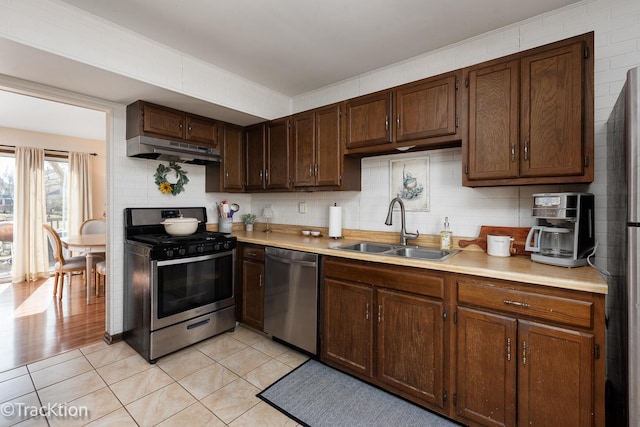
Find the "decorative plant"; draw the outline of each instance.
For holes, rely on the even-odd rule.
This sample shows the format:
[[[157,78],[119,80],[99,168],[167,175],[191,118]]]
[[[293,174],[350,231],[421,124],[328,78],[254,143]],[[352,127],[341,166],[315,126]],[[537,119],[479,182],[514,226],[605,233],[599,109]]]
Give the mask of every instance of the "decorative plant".
[[[245,225],[253,224],[256,222],[257,218],[258,217],[254,214],[250,213],[247,213],[242,215],[242,219]]]
[[[186,176],[187,172],[182,170],[180,165],[174,162],[170,162],[168,167],[161,164],[159,164],[154,175],[155,183],[163,194],[173,194],[174,196],[180,193],[184,190],[184,185],[189,182],[189,178]]]

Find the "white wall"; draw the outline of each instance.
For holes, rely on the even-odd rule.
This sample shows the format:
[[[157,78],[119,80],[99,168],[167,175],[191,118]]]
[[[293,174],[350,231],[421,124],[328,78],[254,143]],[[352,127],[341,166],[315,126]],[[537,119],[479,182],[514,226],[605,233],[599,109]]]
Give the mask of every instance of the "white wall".
[[[162,69],[153,61],[166,55],[186,64],[192,62],[157,46],[148,46],[128,33],[119,33],[92,18],[68,10],[55,1],[26,1],[3,3],[3,12],[0,16],[0,36],[98,66],[104,61],[110,61],[103,67],[181,92],[196,95],[200,87],[205,87],[205,99],[265,117],[280,116],[426,77],[589,31],[595,31],[595,86],[596,180],[588,189],[597,194],[597,235],[605,231],[604,180],[606,176],[605,123],[629,68],[640,65],[640,3],[636,0],[605,0],[587,1],[405,61],[293,99],[293,109],[280,114],[271,114],[282,109],[283,104],[264,90],[255,91],[256,102],[252,102],[251,85],[228,76],[220,81],[224,88],[225,103],[212,95],[211,85],[219,70],[199,64],[201,73],[190,73],[168,68],[163,76],[157,75]],[[122,211],[125,207],[206,205],[211,215],[214,202],[224,199],[236,201],[247,211],[259,212],[265,203],[273,203],[277,222],[326,226],[328,204],[338,201],[345,209],[345,227],[353,228],[398,231],[398,220],[391,228],[383,225],[389,200],[388,177],[388,161],[408,154],[363,159],[363,187],[361,192],[246,195],[204,194],[204,169],[197,166],[185,166],[191,180],[184,193],[174,197],[160,194],[153,183],[153,174],[159,162],[127,158],[125,152],[125,107],[67,94],[69,98],[99,105],[109,111],[111,124],[108,130],[108,193],[110,290],[108,304],[107,330],[114,335],[122,331]],[[409,213],[407,229],[430,233],[437,233],[445,215],[449,216],[455,236],[475,236],[481,224],[530,225],[530,194],[539,191],[558,191],[573,188],[556,186],[473,189],[461,187],[461,153],[458,148],[407,155],[429,155],[431,159],[431,212]],[[158,54],[136,57],[134,63],[127,62],[133,49],[150,48]],[[297,201],[308,201],[308,214],[297,214]],[[70,23],[62,29],[57,22]],[[182,82],[172,72],[181,73]]]

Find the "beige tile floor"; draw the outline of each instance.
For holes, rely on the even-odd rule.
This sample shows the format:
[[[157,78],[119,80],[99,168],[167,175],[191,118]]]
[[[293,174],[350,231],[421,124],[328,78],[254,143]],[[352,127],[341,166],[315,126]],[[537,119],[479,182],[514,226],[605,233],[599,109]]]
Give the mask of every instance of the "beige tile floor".
[[[99,343],[65,353],[28,365],[0,373],[0,427],[15,425],[24,426],[190,426],[298,426],[295,422],[259,399],[256,394],[307,360],[306,356],[271,340],[266,336],[240,325],[232,332],[225,333],[159,359],[156,364],[149,364],[124,342],[112,344]],[[50,414],[43,416],[37,412],[38,408],[45,408]]]

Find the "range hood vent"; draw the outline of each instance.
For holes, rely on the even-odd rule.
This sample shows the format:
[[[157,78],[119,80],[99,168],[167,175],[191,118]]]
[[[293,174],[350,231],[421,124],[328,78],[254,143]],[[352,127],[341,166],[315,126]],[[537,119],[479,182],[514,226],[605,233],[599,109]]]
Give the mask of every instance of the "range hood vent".
[[[195,145],[182,142],[145,136],[137,136],[127,140],[127,156],[132,157],[171,161],[185,163],[205,165],[212,163],[218,163],[221,161],[220,150],[214,148]]]

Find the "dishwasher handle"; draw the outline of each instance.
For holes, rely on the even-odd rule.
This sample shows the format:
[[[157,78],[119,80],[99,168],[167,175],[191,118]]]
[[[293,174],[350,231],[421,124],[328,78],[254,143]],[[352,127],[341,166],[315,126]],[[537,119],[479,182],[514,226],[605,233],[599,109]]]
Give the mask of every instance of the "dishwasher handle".
[[[267,253],[265,258],[278,262],[293,265],[300,265],[305,266],[314,267],[318,266],[316,261],[307,261],[284,258],[272,255]]]

